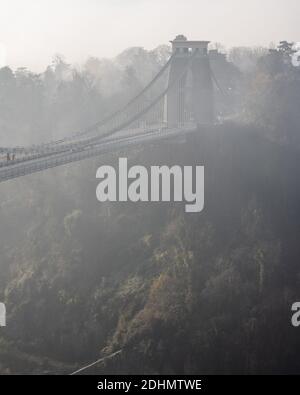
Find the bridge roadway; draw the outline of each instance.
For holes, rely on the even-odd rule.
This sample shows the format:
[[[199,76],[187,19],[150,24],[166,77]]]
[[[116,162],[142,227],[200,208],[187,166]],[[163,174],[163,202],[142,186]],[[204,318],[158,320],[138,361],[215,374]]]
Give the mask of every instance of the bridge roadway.
[[[182,127],[166,128],[155,128],[139,134],[126,134],[120,133],[119,136],[112,139],[104,139],[92,145],[81,146],[75,149],[71,148],[63,152],[53,153],[46,155],[35,156],[32,158],[27,158],[14,162],[10,162],[9,165],[0,167],[0,183],[5,181],[59,166],[73,162],[80,161],[84,159],[115,151],[132,146],[169,138],[191,132],[196,130],[196,125],[187,125]]]

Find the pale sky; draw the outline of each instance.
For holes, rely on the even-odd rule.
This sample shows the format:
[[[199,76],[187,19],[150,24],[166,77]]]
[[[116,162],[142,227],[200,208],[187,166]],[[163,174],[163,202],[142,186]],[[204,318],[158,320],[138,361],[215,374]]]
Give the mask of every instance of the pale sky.
[[[68,62],[78,64],[84,62],[88,56],[112,57],[131,46],[141,46],[149,50],[161,44],[166,44],[178,34],[184,34],[190,39],[209,40],[222,43],[227,46],[254,45],[265,45],[282,40],[300,41],[300,0],[0,0],[0,66],[7,64],[14,68],[24,66],[36,71],[42,71],[51,61],[54,54],[63,54]]]

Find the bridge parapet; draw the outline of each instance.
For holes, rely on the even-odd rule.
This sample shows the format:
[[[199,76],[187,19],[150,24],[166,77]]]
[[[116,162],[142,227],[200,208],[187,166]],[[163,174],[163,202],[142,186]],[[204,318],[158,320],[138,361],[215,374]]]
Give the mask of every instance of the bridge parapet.
[[[211,41],[193,41],[187,40],[187,39],[184,35],[179,35],[173,40],[169,42],[172,44],[172,51],[175,56],[183,57],[192,55],[196,52],[197,52],[196,56],[200,56],[198,57],[204,56],[204,57],[208,55],[208,46],[210,42]]]

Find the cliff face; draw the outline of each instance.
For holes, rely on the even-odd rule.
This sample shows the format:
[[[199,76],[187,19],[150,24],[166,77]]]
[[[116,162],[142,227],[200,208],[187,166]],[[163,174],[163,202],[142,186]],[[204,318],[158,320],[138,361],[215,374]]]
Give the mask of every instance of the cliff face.
[[[66,168],[0,185],[6,200],[1,211],[1,222],[8,225],[2,236],[13,235],[13,242],[2,245],[0,293],[8,308],[8,326],[1,332],[0,355],[2,372],[66,372],[79,365],[121,349],[122,353],[94,368],[96,373],[300,373],[298,354],[300,340],[297,330],[290,325],[292,303],[299,299],[299,274],[300,188],[298,184],[299,154],[291,148],[280,146],[265,139],[261,131],[231,124],[205,131],[200,131],[183,142],[162,142]],[[205,210],[197,214],[186,214],[182,203],[130,203],[100,204],[95,197],[96,184],[95,169],[102,163],[117,165],[118,156],[128,156],[130,164],[155,165],[205,165]]]

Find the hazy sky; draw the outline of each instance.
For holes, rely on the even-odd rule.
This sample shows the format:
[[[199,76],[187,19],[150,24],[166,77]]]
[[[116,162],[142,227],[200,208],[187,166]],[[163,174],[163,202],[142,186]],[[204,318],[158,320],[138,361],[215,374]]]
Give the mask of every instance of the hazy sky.
[[[40,71],[50,63],[53,55],[57,53],[64,54],[68,62],[75,63],[83,62],[88,56],[109,57],[114,56],[129,46],[141,46],[150,49],[167,42],[178,34],[184,34],[191,39],[200,39],[221,42],[227,46],[244,45],[268,45],[271,41],[276,42],[282,39],[300,41],[300,0],[0,0],[0,65],[8,64],[13,67],[26,66],[34,70]]]

